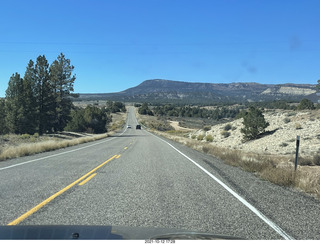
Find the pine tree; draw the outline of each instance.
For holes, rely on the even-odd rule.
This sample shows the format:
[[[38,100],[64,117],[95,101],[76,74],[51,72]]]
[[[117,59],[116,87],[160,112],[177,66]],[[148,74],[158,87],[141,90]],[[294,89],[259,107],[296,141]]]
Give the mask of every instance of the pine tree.
[[[23,118],[23,110],[22,103],[23,103],[22,99],[23,81],[18,73],[14,73],[10,78],[6,92],[5,106],[6,116],[6,126],[8,130],[8,132],[15,133],[20,133],[21,131],[22,126],[23,126],[21,121]]]
[[[70,114],[72,106],[71,97],[74,90],[73,85],[76,78],[72,73],[74,68],[75,67],[71,65],[70,60],[65,58],[64,54],[61,53],[55,61],[51,65],[49,70],[50,72],[50,80],[53,86],[53,95],[55,100],[54,119],[54,130],[59,131],[63,130],[70,118]]]
[[[7,130],[6,129],[6,117],[5,104],[5,100],[2,98],[0,98],[0,134],[5,134]]]
[[[38,56],[35,67],[35,89],[37,121],[39,134],[42,134],[48,131],[52,131],[52,129],[54,122],[54,112],[55,104],[54,97],[53,86],[49,79],[49,65],[47,60],[44,55],[42,56]]]
[[[37,130],[36,111],[36,104],[35,91],[36,75],[35,71],[34,62],[30,60],[27,67],[23,80],[23,88],[22,97],[24,101],[23,106],[23,124],[24,124],[22,133],[34,134]]]

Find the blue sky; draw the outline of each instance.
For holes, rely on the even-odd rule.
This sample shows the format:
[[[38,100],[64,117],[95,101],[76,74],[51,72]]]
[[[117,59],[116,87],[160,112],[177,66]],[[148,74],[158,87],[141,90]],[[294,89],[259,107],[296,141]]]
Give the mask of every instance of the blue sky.
[[[135,86],[148,79],[168,79],[181,81],[223,83],[230,82],[289,83],[301,83],[316,84],[320,77],[320,0],[314,0],[150,0],[57,0],[53,1],[17,0],[0,1],[0,97],[4,96],[10,76],[16,71],[23,76],[29,59],[35,60],[40,55],[45,55],[51,64],[62,51],[75,67],[74,72],[77,78],[75,82],[75,92],[86,93],[117,92]]]

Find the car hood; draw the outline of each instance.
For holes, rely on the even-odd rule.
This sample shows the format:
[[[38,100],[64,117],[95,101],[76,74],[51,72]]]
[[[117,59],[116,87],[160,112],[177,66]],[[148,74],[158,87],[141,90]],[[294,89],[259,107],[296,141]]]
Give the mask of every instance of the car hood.
[[[178,229],[159,228],[147,227],[110,226],[98,226],[76,225],[38,225],[27,226],[22,225],[18,226],[0,226],[0,239],[13,240],[64,240],[71,239],[104,240],[149,240],[147,239],[159,240],[225,240],[244,239],[242,238],[225,235],[220,235],[209,233],[196,232]]]

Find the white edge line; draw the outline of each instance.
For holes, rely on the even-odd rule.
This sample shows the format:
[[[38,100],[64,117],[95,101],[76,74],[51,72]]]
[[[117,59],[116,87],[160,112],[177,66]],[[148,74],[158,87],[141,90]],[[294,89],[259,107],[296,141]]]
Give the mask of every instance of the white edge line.
[[[118,137],[113,137],[113,138],[99,142],[89,145],[83,147],[68,151],[52,155],[36,159],[31,160],[24,162],[12,165],[6,167],[0,168],[0,171],[11,168],[22,165],[37,161],[50,158],[53,157],[58,156],[69,153],[77,151],[90,147],[107,142],[112,140]],[[123,135],[126,131],[128,129],[126,129],[119,135]]]
[[[294,238],[289,235],[284,231],[276,224],[269,219],[257,209],[229,187],[220,180],[214,176],[209,172],[193,160],[183,153],[176,148],[168,142],[153,134],[149,132],[147,132],[154,136],[166,143],[186,158],[202,170],[219,184],[248,208],[261,219],[266,223],[280,235],[285,239],[288,240],[295,240]]]

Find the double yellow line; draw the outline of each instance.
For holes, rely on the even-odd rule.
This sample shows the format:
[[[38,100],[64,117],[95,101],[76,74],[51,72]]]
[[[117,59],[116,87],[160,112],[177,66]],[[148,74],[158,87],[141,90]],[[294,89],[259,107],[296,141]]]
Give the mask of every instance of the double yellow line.
[[[16,225],[18,224],[31,215],[47,204],[60,195],[78,183],[81,182],[80,184],[84,184],[97,174],[90,175],[93,173],[115,158],[119,158],[121,156],[119,155],[115,155],[109,159],[92,170],[64,188],[58,192],[48,198],[30,210],[13,221],[8,224],[9,225]],[[85,181],[84,179],[87,177],[88,177]],[[90,177],[87,176],[91,175]],[[80,181],[84,180],[83,182]]]

